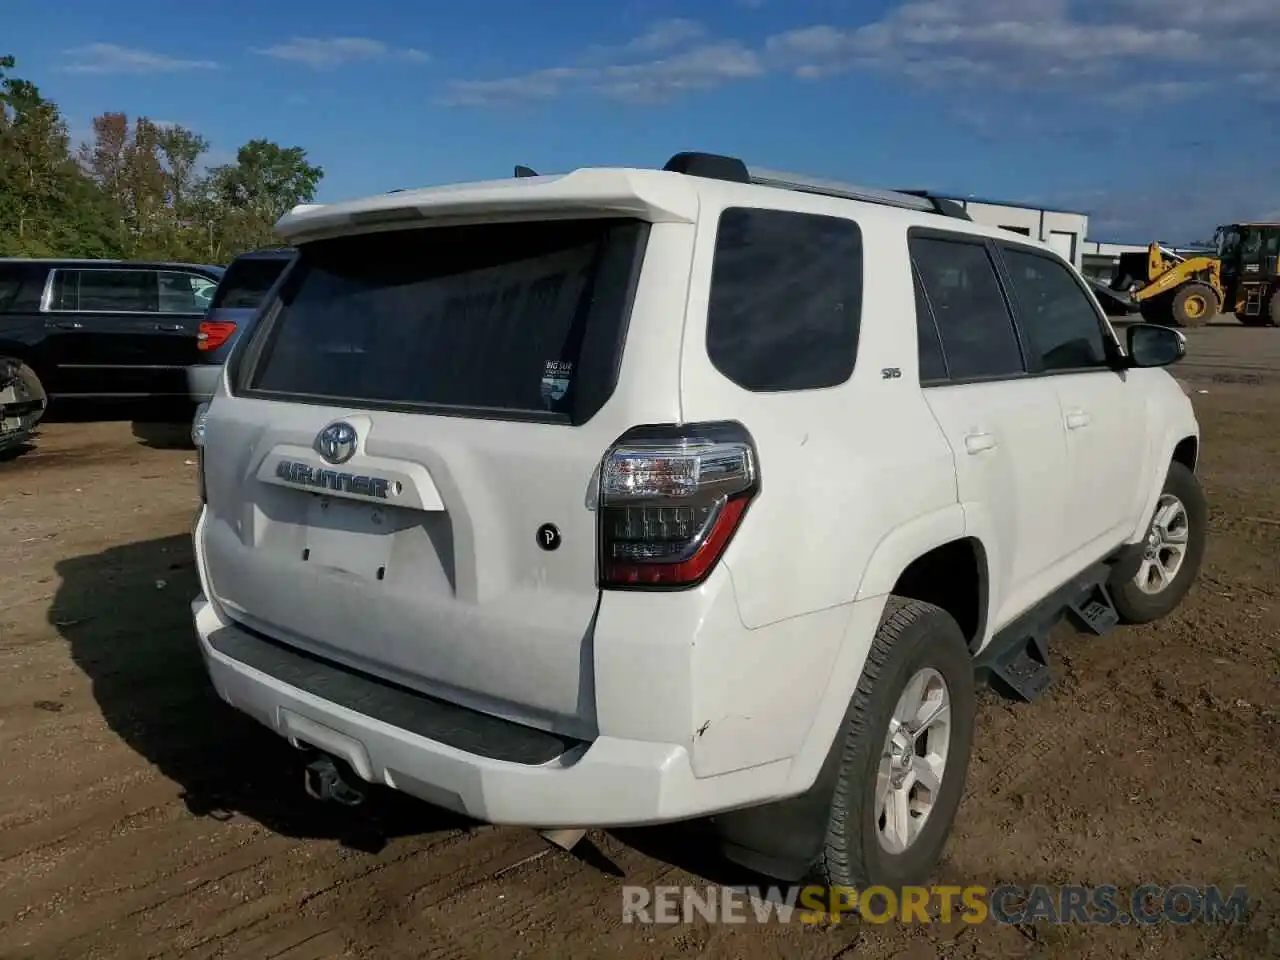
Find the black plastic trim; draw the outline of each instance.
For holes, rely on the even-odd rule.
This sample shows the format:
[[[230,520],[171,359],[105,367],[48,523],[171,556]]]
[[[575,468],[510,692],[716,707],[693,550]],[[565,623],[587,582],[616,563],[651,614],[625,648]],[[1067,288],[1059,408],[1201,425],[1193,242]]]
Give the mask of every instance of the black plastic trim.
[[[415,735],[450,746],[470,754],[500,761],[536,766],[547,763],[588,742],[528,727],[435,698],[339,665],[269,639],[242,626],[215,631],[207,641],[219,653],[301,691]]]

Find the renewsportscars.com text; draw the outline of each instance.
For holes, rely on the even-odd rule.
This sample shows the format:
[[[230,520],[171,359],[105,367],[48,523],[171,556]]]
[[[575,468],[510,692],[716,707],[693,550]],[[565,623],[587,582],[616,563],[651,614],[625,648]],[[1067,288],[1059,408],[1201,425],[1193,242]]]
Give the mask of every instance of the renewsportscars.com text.
[[[998,887],[939,885],[896,889],[807,886],[773,887],[670,886],[622,888],[623,923],[664,924],[697,923],[828,923],[856,916],[865,922],[917,924],[962,922],[1014,924],[1033,923],[1100,925],[1222,923],[1241,923],[1247,918],[1249,900],[1243,886],[1227,890],[1214,886],[1144,884],[1127,891],[1115,885],[1003,886]]]

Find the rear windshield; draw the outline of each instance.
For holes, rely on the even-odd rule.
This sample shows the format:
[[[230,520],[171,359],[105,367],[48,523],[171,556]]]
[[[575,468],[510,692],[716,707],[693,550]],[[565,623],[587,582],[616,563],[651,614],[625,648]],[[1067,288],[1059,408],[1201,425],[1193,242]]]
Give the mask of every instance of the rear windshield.
[[[256,309],[289,262],[287,258],[272,258],[256,257],[236,260],[228,268],[217,288],[211,304],[211,309]]]
[[[613,391],[630,309],[631,292],[648,225],[633,220],[595,219],[403,230],[304,244],[298,260],[249,353],[240,386],[248,392],[304,401],[368,407],[426,409],[438,412],[581,423],[595,413]]]

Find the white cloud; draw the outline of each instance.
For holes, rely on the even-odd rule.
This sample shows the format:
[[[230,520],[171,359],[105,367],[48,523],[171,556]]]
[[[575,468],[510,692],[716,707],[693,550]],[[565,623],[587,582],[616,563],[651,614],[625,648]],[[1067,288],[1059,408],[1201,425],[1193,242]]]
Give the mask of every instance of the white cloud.
[[[703,25],[687,19],[672,19],[653,24],[649,29],[619,46],[594,46],[567,64],[545,68],[519,75],[485,80],[462,80],[452,83],[444,99],[447,104],[473,106],[549,100],[574,92],[589,93],[610,99],[638,103],[662,102],[689,91],[708,89],[736,80],[751,79],[766,72],[759,54],[738,41],[708,39]]]
[[[1147,71],[1148,92],[1161,102],[1206,93],[1214,83],[1224,80],[1231,64],[1262,64],[1268,80],[1277,76],[1273,52],[1280,44],[1280,6],[1272,0],[1235,0],[1214,5],[1201,0],[1092,0],[1086,3],[1063,0],[911,0],[895,7],[879,20],[857,26],[811,25],[776,34],[765,41],[770,66],[810,79],[852,69],[871,69],[900,74],[925,85],[974,85],[1012,89],[1041,88],[1079,88],[1082,82],[1109,83],[1133,69]]]
[[[754,45],[709,35],[702,25],[686,18],[662,21],[621,46],[591,47],[580,56],[521,75],[456,82],[446,102],[473,105],[510,101],[549,99],[575,91],[641,102],[668,99],[681,93],[779,71],[811,80],[854,69],[881,71],[927,87],[1071,91],[1115,107],[1168,102],[1207,94],[1224,82],[1262,100],[1280,87],[1280,69],[1273,52],[1280,48],[1280,5],[1273,0],[1231,0],[1213,7],[1204,0],[909,0],[897,4],[878,20],[854,25],[808,24],[775,34]],[[1141,73],[1140,81],[1127,91],[1117,89],[1126,77]]]
[[[451,84],[443,101],[454,106],[476,106],[549,100],[575,92],[635,103],[658,103],[693,90],[704,90],[737,80],[758,77],[766,71],[759,54],[735,40],[707,39],[705,27],[691,19],[664,20],[619,46],[593,46],[567,64],[489,80],[458,80]]]
[[[415,48],[395,48],[379,40],[361,37],[338,37],[332,38],[294,37],[286,42],[260,49],[254,48],[255,53],[283,61],[302,64],[315,69],[330,69],[358,62],[398,59],[414,62],[426,62],[430,57],[424,52]]]
[[[66,72],[79,73],[159,73],[216,69],[219,64],[210,60],[178,58],[154,52],[107,43],[95,43],[70,49],[64,53],[73,60],[62,67]]]

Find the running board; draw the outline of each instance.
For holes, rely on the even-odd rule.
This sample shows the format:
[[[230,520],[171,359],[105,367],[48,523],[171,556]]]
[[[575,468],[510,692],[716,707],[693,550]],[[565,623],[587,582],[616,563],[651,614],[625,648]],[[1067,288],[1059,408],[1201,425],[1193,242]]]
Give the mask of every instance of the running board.
[[[1048,653],[1050,630],[1066,616],[1078,630],[1101,636],[1111,631],[1120,621],[1106,584],[1112,569],[1108,563],[1099,563],[1070,581],[998,633],[974,661],[977,679],[1008,698],[1030,702],[1043,693],[1053,682]]]

